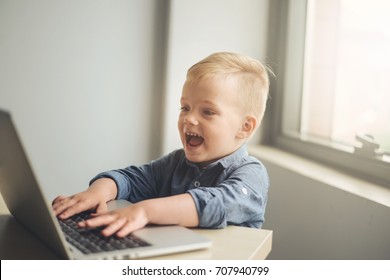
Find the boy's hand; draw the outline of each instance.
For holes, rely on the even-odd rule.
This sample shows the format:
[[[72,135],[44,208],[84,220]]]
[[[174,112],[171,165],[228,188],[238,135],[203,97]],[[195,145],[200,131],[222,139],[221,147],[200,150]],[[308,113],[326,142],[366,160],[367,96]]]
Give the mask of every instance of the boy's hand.
[[[136,230],[142,228],[147,225],[150,221],[148,217],[147,212],[142,202],[109,212],[104,213],[100,213],[93,214],[93,217],[87,220],[83,221],[78,224],[81,227],[88,227],[95,228],[93,227],[105,226],[101,233],[105,236],[110,236],[116,233],[117,237],[123,237]]]
[[[67,219],[73,215],[87,210],[94,209],[97,213],[101,213],[107,211],[107,206],[106,202],[113,200],[116,196],[117,189],[114,181],[110,179],[104,178],[95,181],[87,190],[71,196],[59,196],[53,200],[52,205],[55,215],[62,219]]]
[[[134,231],[143,227],[150,223],[155,224],[166,225],[170,224],[180,225],[188,227],[196,227],[199,223],[198,214],[192,197],[188,194],[181,194],[167,197],[145,200],[131,205],[127,207],[104,213],[97,213],[92,215],[93,217],[79,223],[79,227],[91,227],[91,228],[103,226],[102,234],[105,236],[110,236],[115,234],[119,237],[123,237]]]
[[[88,191],[86,191],[70,196],[59,196],[53,200],[52,206],[55,214],[57,216],[61,219],[66,219],[78,213],[88,210],[92,209],[96,209],[96,212],[103,212],[107,210],[107,206],[105,201],[99,201],[99,199],[92,196]]]

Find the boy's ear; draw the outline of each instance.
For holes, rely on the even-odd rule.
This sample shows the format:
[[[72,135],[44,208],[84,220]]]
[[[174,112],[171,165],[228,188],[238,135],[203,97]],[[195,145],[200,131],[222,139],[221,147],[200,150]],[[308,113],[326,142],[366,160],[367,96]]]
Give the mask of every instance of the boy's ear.
[[[256,117],[252,115],[249,115],[245,117],[244,122],[243,122],[241,127],[237,134],[237,137],[241,139],[248,138],[250,137],[256,128],[257,126],[257,119]]]

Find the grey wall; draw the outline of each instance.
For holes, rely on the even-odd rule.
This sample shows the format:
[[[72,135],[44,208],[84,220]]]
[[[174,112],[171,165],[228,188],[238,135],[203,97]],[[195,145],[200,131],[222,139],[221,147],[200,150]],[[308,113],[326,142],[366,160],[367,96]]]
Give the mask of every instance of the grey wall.
[[[0,108],[11,111],[18,130],[38,178],[50,199],[60,193],[69,194],[85,189],[90,178],[100,171],[145,162],[159,155],[161,141],[155,135],[160,135],[165,49],[165,33],[167,1],[149,0],[105,0],[79,0],[56,1],[47,0],[27,1],[0,0]]]
[[[390,259],[390,211],[389,207],[355,195],[310,178],[275,164],[268,160],[263,160],[269,172],[271,184],[265,222],[263,227],[274,231],[273,246],[269,259]]]

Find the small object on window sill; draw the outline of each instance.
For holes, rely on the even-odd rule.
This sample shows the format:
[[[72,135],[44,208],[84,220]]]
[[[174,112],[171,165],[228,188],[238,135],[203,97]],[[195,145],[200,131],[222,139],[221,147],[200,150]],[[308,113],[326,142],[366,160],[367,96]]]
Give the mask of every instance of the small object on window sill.
[[[380,144],[377,143],[372,135],[366,134],[358,134],[354,137],[360,144],[356,145],[354,148],[354,154],[364,157],[369,158],[373,158],[377,159],[382,160],[384,153],[380,148]]]

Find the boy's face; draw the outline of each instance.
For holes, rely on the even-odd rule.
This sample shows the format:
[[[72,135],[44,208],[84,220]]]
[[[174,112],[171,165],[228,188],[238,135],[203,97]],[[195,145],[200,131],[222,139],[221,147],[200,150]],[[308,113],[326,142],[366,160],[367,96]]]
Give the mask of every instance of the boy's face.
[[[184,85],[181,99],[181,111],[178,122],[178,127],[186,158],[190,161],[206,165],[233,152],[239,148],[243,142],[243,138],[239,132],[241,129],[244,119],[242,111],[239,107],[239,102],[237,94],[237,83],[236,78],[230,76],[226,77],[221,76],[202,80],[193,84],[187,83]]]

